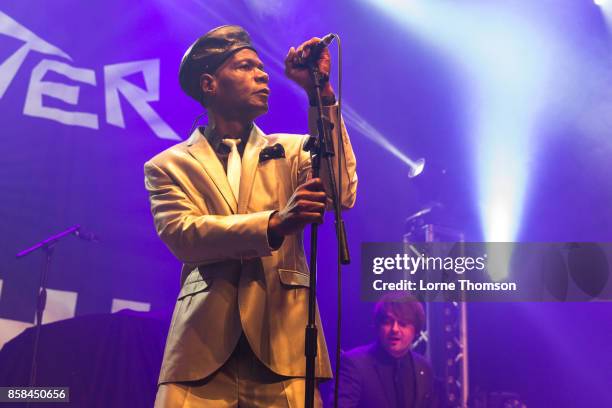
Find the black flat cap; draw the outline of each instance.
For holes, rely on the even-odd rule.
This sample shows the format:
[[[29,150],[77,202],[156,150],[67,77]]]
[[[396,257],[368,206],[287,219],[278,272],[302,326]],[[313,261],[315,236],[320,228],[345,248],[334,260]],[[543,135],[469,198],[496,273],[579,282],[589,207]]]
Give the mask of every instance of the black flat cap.
[[[232,55],[238,51],[247,48],[256,51],[252,43],[249,35],[242,27],[235,25],[225,25],[216,28],[208,32],[193,43],[186,52],[181,62],[179,70],[179,81],[182,89],[190,96],[200,102],[202,102],[203,93],[200,84],[200,76],[204,73],[214,74],[217,69]]]

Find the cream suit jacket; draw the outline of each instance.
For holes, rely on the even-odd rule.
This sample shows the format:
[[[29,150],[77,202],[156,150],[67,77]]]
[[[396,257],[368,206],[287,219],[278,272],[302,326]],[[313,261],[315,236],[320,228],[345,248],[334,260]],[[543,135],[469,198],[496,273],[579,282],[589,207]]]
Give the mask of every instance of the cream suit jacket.
[[[307,319],[309,273],[303,246],[303,233],[287,236],[278,250],[269,247],[267,232],[269,218],[274,211],[283,208],[296,188],[309,177],[311,168],[310,155],[302,149],[308,135],[275,134],[265,135],[257,126],[253,126],[242,159],[242,171],[238,203],[234,198],[222,164],[204,136],[196,129],[188,140],[173,146],[159,154],[145,164],[145,184],[149,193],[151,208],[157,233],[173,254],[183,263],[180,292],[177,299],[165,348],[159,383],[198,380],[208,376],[224,364],[234,349],[243,330],[255,355],[274,372],[287,376],[305,376],[304,335]],[[334,145],[336,141],[335,131],[343,128],[342,207],[349,208],[355,204],[357,182],[355,157],[345,128],[334,123]],[[319,328],[316,376],[329,379],[332,375],[320,318],[317,312],[317,324]],[[259,162],[261,149],[279,143],[283,146],[286,157]],[[315,111],[311,109],[309,119],[311,134],[316,128]],[[325,108],[330,119],[335,123],[337,106]],[[330,191],[326,178],[322,176],[326,190]],[[321,167],[321,175],[326,175],[326,167]]]

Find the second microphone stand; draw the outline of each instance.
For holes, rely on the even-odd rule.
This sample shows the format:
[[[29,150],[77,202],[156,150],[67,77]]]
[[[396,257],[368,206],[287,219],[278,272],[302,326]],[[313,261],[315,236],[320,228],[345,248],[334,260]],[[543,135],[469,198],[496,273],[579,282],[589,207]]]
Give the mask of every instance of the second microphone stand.
[[[37,376],[37,363],[39,346],[39,342],[44,311],[46,306],[47,298],[47,278],[49,274],[52,258],[56,244],[62,239],[70,235],[75,235],[87,240],[95,240],[94,234],[83,234],[80,225],[75,225],[40,242],[16,254],[16,258],[21,258],[39,249],[43,250],[46,256],[45,267],[40,276],[39,291],[37,297],[33,347],[30,374],[29,387],[35,387]]]

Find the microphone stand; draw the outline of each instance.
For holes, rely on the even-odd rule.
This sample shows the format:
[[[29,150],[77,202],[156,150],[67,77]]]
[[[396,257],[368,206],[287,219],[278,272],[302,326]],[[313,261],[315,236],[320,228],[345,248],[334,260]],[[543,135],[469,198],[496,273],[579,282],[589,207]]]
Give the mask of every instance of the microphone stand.
[[[331,158],[334,154],[331,136],[331,122],[324,116],[321,90],[325,82],[317,66],[317,61],[310,60],[306,63],[315,87],[317,109],[318,115],[318,137],[310,137],[305,147],[311,156],[313,178],[320,177],[321,159],[325,160],[327,171],[327,176],[330,183],[331,193],[334,210],[335,224],[340,260],[342,264],[349,264],[350,260],[344,223],[342,219],[340,203],[334,172],[333,163]],[[310,275],[309,288],[308,321],[305,333],[306,376],[305,399],[305,408],[313,408],[314,404],[315,380],[315,361],[317,353],[317,338],[318,334],[315,317],[316,313],[316,291],[318,224],[311,224],[311,233]],[[341,122],[336,125],[341,126]]]
[[[33,387],[36,385],[37,367],[37,356],[43,315],[46,304],[47,294],[46,288],[47,278],[50,268],[51,262],[55,247],[58,241],[69,235],[74,234],[78,236],[80,231],[80,225],[75,225],[38,243],[33,246],[18,253],[15,258],[21,258],[41,248],[46,253],[46,262],[40,278],[40,290],[37,297],[36,314],[36,322],[35,327],[32,360],[30,374],[29,387]]]

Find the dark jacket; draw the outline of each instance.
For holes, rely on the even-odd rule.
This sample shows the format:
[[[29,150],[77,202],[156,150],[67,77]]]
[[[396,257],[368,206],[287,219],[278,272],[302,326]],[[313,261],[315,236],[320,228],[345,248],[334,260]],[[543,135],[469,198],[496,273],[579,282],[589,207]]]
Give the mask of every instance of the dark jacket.
[[[343,408],[427,408],[433,407],[433,374],[430,364],[420,354],[410,351],[403,359],[408,360],[401,366],[406,368],[404,376],[415,389],[409,391],[408,395],[414,396],[414,401],[406,401],[406,407],[397,407],[395,388],[393,378],[393,366],[397,361],[375,343],[364,346],[345,352],[341,357],[339,400],[338,407]]]

